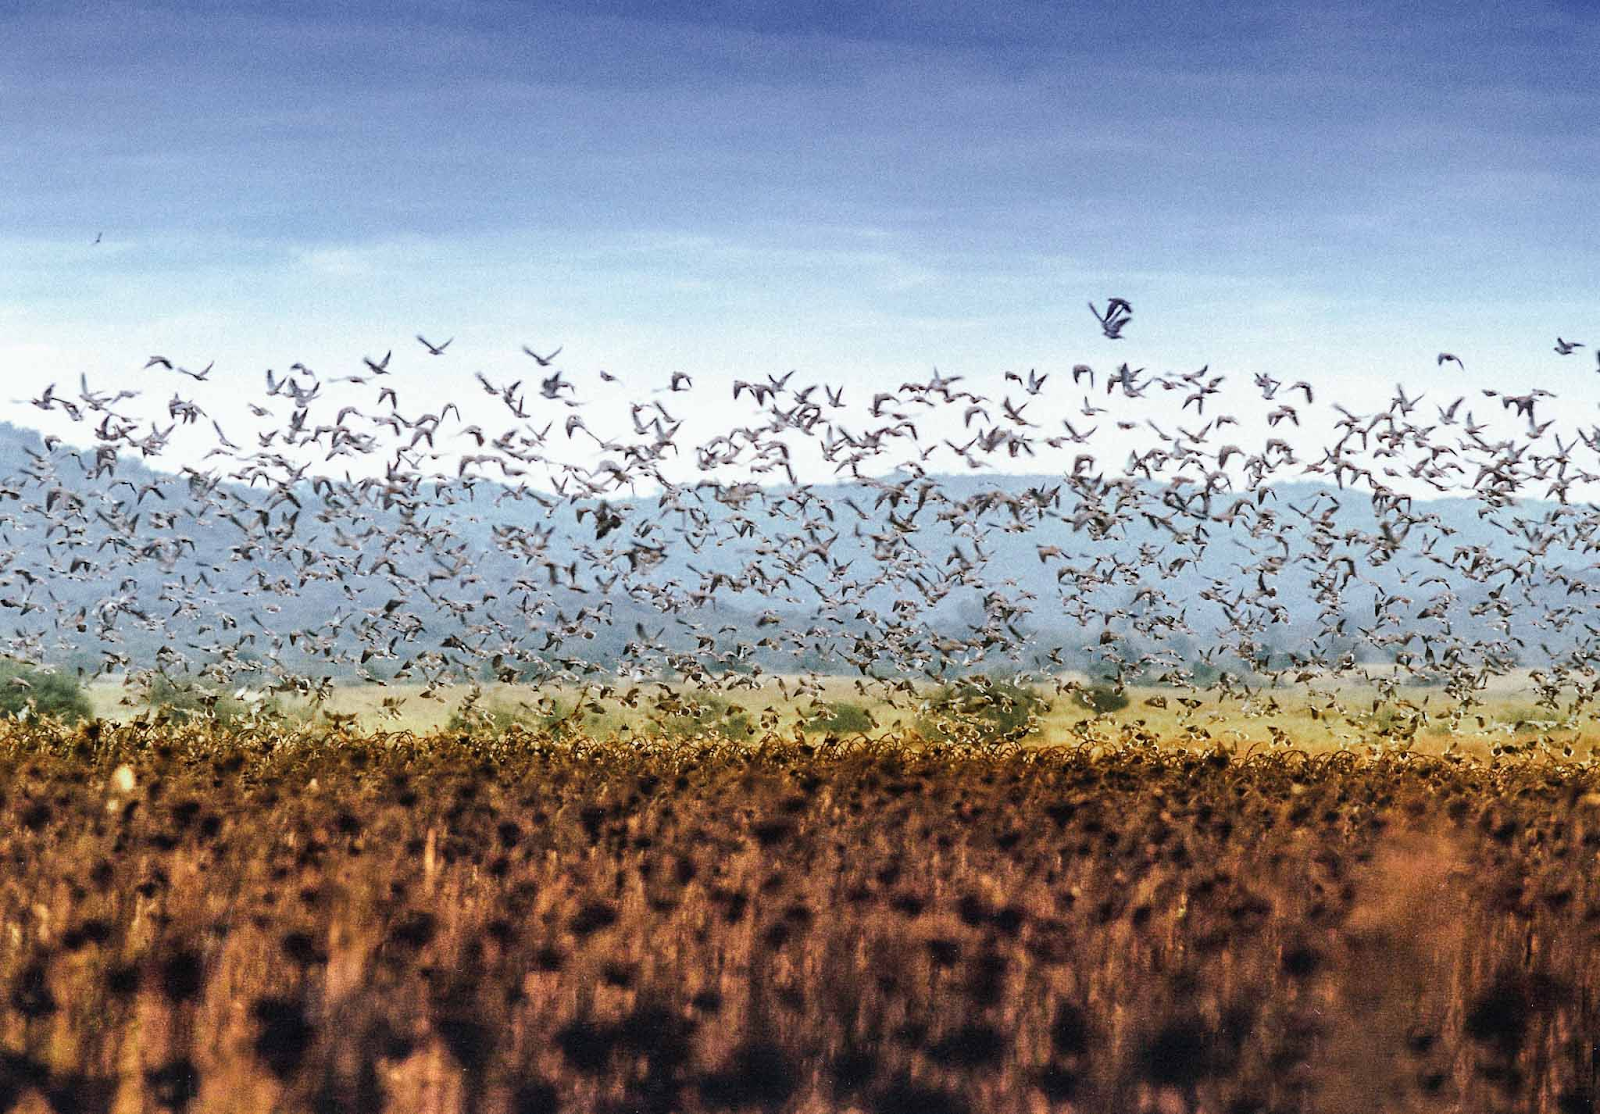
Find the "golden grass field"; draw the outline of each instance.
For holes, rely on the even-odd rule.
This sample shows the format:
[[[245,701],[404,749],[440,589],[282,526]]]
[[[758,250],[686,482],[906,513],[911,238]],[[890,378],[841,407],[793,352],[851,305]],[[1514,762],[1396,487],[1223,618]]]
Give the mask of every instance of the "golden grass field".
[[[1593,1105],[1600,1031],[1600,775],[1588,763],[1278,747],[1246,753],[1146,744],[1140,736],[1067,745],[895,741],[556,740],[522,730],[422,734],[274,723],[230,733],[202,724],[94,723],[74,728],[0,723],[0,1111],[608,1111],[983,1112],[1584,1111]]]
[[[1272,747],[1275,728],[1310,753],[1378,744],[1432,754],[1456,752],[1488,759],[1496,746],[1538,744],[1542,738],[1555,754],[1570,746],[1576,757],[1600,740],[1600,726],[1563,706],[1554,711],[1538,705],[1538,692],[1524,672],[1491,679],[1477,698],[1481,704],[1452,723],[1452,699],[1438,689],[1400,689],[1397,698],[1423,717],[1404,741],[1391,736],[1397,710],[1374,685],[1345,683],[1257,690],[1255,700],[1226,699],[1203,689],[1194,694],[1200,705],[1187,715],[1178,699],[1184,692],[1167,687],[1129,687],[1127,708],[1098,717],[1075,701],[1070,691],[1052,696],[1047,686],[1035,686],[1051,703],[1025,741],[1030,745],[1090,740],[1121,741],[1131,734],[1147,734],[1170,746]],[[444,728],[473,692],[466,684],[431,689],[418,682],[385,685],[341,685],[318,706],[303,698],[275,698],[279,709],[311,718],[354,717],[354,725],[368,731],[431,733]],[[796,678],[767,677],[757,689],[731,690],[714,694],[747,713],[752,732],[792,733],[816,702],[855,704],[870,713],[878,725],[870,734],[915,727],[926,718],[917,706],[934,687],[925,683],[912,695],[899,694],[894,706],[869,685],[864,691],[850,678],[821,678],[815,695],[795,696]],[[649,734],[652,686],[631,706],[573,688],[486,684],[479,689],[478,707],[534,723],[549,714],[552,702],[563,714],[582,701],[601,709],[573,721],[587,734],[605,738],[623,728]],[[126,721],[149,712],[148,704],[118,680],[94,683],[87,689],[96,715],[111,721]],[[677,689],[678,696],[693,697],[693,690]]]

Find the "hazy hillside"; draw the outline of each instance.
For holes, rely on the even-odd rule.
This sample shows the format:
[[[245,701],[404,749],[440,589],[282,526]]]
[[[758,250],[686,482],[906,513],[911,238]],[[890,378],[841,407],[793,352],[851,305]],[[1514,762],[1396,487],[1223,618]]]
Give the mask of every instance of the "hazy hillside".
[[[1084,668],[1134,662],[1158,650],[1171,661],[1248,659],[1282,665],[1288,653],[1389,658],[1426,633],[1434,661],[1550,655],[1589,635],[1575,607],[1593,570],[1581,553],[1584,536],[1554,503],[1491,508],[1462,498],[1406,506],[1404,545],[1366,494],[1301,483],[1184,503],[1180,490],[1155,483],[1021,475],[899,476],[841,485],[760,488],[706,483],[634,500],[572,499],[484,482],[426,485],[426,502],[396,484],[293,480],[286,467],[222,474],[156,472],[126,449],[114,459],[60,446],[46,453],[38,433],[0,424],[0,493],[5,499],[0,599],[13,653],[98,667],[101,652],[112,651],[111,668],[270,660],[286,671],[325,675],[469,672],[499,654],[500,666],[708,662],[710,668],[860,669],[867,661],[936,671],[1006,663]]]

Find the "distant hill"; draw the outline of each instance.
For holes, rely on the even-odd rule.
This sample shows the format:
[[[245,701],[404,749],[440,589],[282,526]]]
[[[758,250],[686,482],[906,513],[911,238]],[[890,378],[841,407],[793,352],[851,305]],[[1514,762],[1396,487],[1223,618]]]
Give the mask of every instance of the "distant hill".
[[[200,471],[160,472],[125,449],[116,458],[44,443],[39,433],[0,422],[0,620],[15,656],[118,669],[211,667],[221,677],[255,661],[308,677],[450,676],[485,670],[674,668],[956,671],[994,666],[1159,671],[1198,660],[1279,668],[1298,658],[1369,660],[1411,654],[1428,667],[1549,659],[1588,643],[1583,606],[1594,566],[1566,508],[1533,502],[1497,508],[1460,498],[1375,509],[1369,495],[1303,483],[1207,496],[1157,483],[1035,475],[904,476],[812,487],[689,486],[639,499],[600,494],[576,500],[481,480],[421,485],[293,480],[287,462],[258,461],[222,480]]]

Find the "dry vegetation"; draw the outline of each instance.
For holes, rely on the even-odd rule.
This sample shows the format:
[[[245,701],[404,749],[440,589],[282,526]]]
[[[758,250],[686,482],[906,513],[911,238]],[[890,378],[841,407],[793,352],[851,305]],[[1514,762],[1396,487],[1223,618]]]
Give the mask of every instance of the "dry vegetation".
[[[1586,764],[1277,750],[1245,756],[1148,746],[1133,733],[1096,748],[785,739],[737,744],[708,735],[658,744],[505,733],[355,734],[278,723],[229,734],[210,725],[94,724],[71,729],[1,724],[0,1109],[72,1111],[1157,1111],[1590,1110],[1600,1007],[1597,774]]]

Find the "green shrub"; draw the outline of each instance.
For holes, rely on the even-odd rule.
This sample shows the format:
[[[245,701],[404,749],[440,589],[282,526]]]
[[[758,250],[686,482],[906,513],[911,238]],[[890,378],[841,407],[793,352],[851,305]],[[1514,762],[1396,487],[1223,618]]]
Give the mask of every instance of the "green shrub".
[[[581,717],[573,714],[573,710],[553,701],[548,708],[537,708],[523,702],[511,704],[500,701],[478,703],[469,701],[453,712],[446,726],[449,731],[458,732],[485,730],[497,735],[505,733],[515,726],[558,739],[576,730],[581,724]]]
[[[944,739],[961,734],[972,734],[984,739],[1018,737],[1026,731],[1032,716],[1046,712],[1049,704],[1034,690],[1009,679],[980,676],[945,685],[929,698],[927,709],[916,725],[918,732],[926,738]]]
[[[1105,714],[1119,711],[1127,707],[1130,701],[1126,692],[1110,684],[1100,683],[1081,688],[1076,694],[1077,702],[1097,714]]]
[[[163,673],[152,677],[144,690],[143,703],[147,710],[156,717],[176,722],[186,722],[192,719],[204,718],[208,709],[205,699],[206,694],[192,682],[177,682]]]
[[[666,739],[686,739],[698,733],[716,733],[732,739],[741,739],[754,734],[754,728],[747,710],[719,696],[711,695],[700,695],[663,703],[658,709],[659,714],[651,717],[654,731]]]
[[[496,734],[502,733],[514,726],[533,728],[532,718],[519,709],[502,704],[475,704],[454,708],[444,728],[453,733],[462,733],[477,730],[486,730]]]
[[[257,719],[287,718],[292,719],[307,719],[307,713],[289,710],[276,698],[246,701],[215,685],[185,680],[176,680],[165,674],[156,674],[147,684],[143,700],[144,705],[155,718],[176,723],[204,720],[211,720],[225,726]]]
[[[1435,670],[1420,670],[1411,672],[1400,682],[1408,687],[1417,688],[1442,688],[1449,679],[1447,675]]]
[[[1535,730],[1554,725],[1560,718],[1558,713],[1529,704],[1518,704],[1498,709],[1492,717],[1497,724],[1509,726],[1516,731]]]
[[[876,725],[869,712],[862,706],[848,702],[839,702],[824,705],[802,721],[802,727],[805,732],[824,732],[837,735],[852,735],[870,732]]]
[[[92,718],[94,712],[87,696],[75,674],[43,670],[7,659],[0,659],[0,713],[18,715],[31,707],[30,715],[51,716],[74,722]]]

